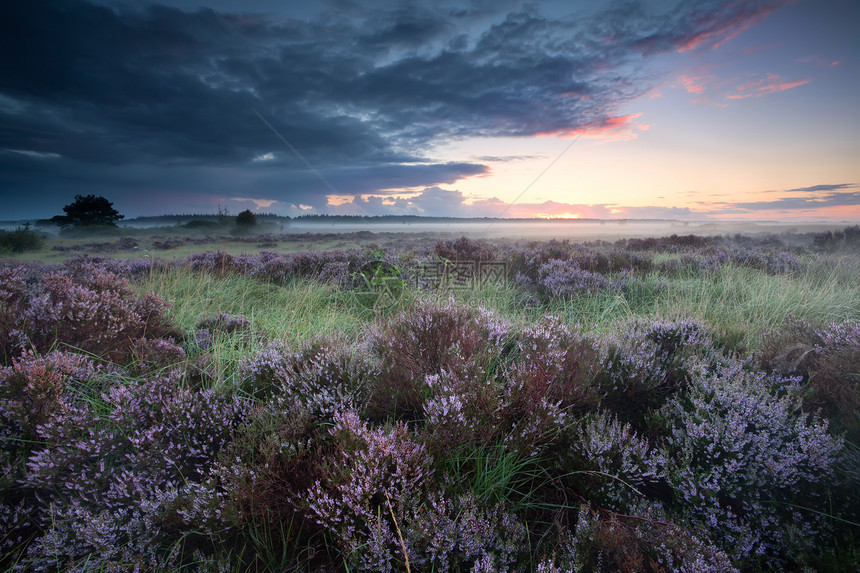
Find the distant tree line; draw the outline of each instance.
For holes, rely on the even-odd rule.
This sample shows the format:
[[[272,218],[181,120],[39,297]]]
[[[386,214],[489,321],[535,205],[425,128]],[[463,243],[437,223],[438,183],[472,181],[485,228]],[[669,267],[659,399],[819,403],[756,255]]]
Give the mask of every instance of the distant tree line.
[[[417,221],[425,222],[438,221],[458,221],[471,220],[482,221],[496,219],[492,217],[453,217],[410,215],[345,215],[337,214],[333,215],[329,214],[307,214],[298,216],[293,220],[300,221],[324,221],[328,222],[343,221],[380,220],[400,222]]]
[[[126,219],[127,221],[144,222],[158,222],[163,221],[180,222],[198,219],[221,220],[222,214],[218,213],[188,213],[186,214],[171,214],[148,216],[142,216],[131,219]],[[292,217],[271,213],[256,213],[254,214],[258,221],[269,220],[289,221]]]

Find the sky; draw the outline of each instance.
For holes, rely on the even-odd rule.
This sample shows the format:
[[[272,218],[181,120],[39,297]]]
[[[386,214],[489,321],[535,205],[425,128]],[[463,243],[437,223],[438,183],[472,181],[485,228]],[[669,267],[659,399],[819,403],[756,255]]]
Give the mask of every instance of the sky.
[[[0,220],[20,220],[55,216],[78,195],[104,195],[125,216],[253,211],[286,215],[316,214],[715,220],[860,221],[860,0],[670,0],[580,1],[438,0],[434,2],[327,0],[294,3],[280,0],[11,0],[0,4]]]

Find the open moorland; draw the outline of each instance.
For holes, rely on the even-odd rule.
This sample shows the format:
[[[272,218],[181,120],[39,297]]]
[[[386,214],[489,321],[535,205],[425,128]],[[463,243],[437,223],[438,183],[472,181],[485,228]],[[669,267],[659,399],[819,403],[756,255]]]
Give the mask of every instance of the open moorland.
[[[283,234],[210,237],[140,230],[116,236],[40,239],[0,262],[0,571],[426,571],[430,572],[575,571],[858,571],[860,545],[860,227],[832,232],[708,236],[695,234],[583,242],[460,238],[423,233]]]

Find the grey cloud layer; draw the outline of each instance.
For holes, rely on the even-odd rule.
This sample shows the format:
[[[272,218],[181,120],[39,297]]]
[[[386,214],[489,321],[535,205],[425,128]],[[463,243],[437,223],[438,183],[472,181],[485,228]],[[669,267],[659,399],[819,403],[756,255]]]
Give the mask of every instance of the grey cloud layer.
[[[288,200],[307,192],[308,173],[251,111],[254,106],[315,166],[334,181],[346,172],[343,193],[441,184],[486,171],[475,163],[435,164],[431,158],[434,145],[451,137],[512,135],[521,136],[604,126],[620,105],[646,92],[653,83],[644,66],[649,56],[686,45],[703,36],[719,34],[763,15],[782,1],[680,3],[677,9],[658,14],[642,2],[626,2],[580,18],[554,18],[535,8],[523,8],[511,3],[442,4],[432,9],[417,3],[377,3],[371,12],[354,3],[351,9],[327,10],[310,20],[240,13],[243,3],[236,1],[236,12],[189,11],[152,4],[132,11],[125,4],[97,5],[78,0],[32,0],[2,3],[0,17],[0,148],[61,155],[61,160],[39,165],[45,189],[53,189],[78,166],[92,165],[94,179],[104,166],[164,165],[163,178],[175,176],[177,169],[224,168],[265,196]],[[21,179],[35,157],[6,157],[0,183]],[[281,156],[260,176],[249,167],[254,157],[275,151]],[[147,189],[160,184],[155,169]]]
[[[851,183],[842,183],[840,184],[823,184],[807,187],[784,190],[778,193],[783,194],[798,194],[807,196],[790,196],[768,201],[725,203],[717,203],[713,205],[715,211],[724,214],[741,214],[760,211],[798,211],[816,209],[824,207],[834,207],[855,206],[860,204],[860,191],[856,191],[858,185]]]

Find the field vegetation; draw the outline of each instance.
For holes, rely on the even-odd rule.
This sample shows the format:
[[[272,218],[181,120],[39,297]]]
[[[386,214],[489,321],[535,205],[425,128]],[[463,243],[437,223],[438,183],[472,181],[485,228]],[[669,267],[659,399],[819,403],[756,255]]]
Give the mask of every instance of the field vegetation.
[[[518,571],[856,571],[860,549],[860,227],[834,233],[752,236],[679,236],[579,243],[564,241],[485,241],[412,235],[287,236],[265,227],[259,235],[133,235],[50,239],[25,255],[5,253],[0,273],[0,571],[54,571],[378,571],[487,572]]]

